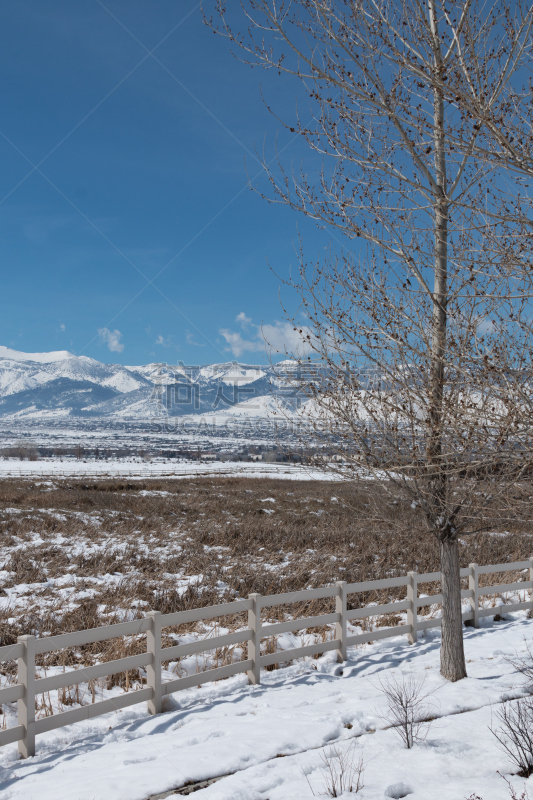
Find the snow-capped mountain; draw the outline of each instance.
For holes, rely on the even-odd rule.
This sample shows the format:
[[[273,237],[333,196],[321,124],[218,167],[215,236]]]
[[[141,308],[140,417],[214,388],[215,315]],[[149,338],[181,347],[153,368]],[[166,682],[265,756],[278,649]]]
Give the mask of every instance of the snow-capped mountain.
[[[130,392],[148,383],[142,375],[136,375],[122,365],[107,365],[85,356],[76,356],[67,351],[58,351],[47,353],[23,353],[0,346],[0,398],[27,390],[32,390],[59,379],[78,381],[87,381],[118,392]]]
[[[232,409],[232,414],[265,417],[279,400],[286,404],[294,393],[290,378],[293,363],[289,362],[281,368],[286,372],[287,381],[275,374],[272,367],[240,364],[236,362],[189,367],[183,364],[171,365],[154,363],[140,366],[126,366],[102,363],[86,356],[77,356],[67,351],[44,353],[22,353],[0,345],[0,418],[55,418],[68,417],[122,419],[148,419],[167,414],[174,416],[220,413]]]

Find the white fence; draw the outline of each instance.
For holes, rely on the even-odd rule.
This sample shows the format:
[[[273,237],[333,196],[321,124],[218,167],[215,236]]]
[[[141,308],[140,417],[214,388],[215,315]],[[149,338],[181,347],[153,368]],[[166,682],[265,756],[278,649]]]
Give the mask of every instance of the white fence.
[[[404,577],[348,584],[342,581],[331,587],[267,596],[252,594],[246,599],[218,605],[168,614],[151,610],[144,619],[50,637],[20,636],[16,644],[0,647],[0,662],[18,659],[18,683],[0,690],[0,704],[18,701],[18,725],[0,732],[0,745],[18,742],[22,758],[35,755],[35,735],[146,701],[150,714],[161,713],[164,696],[181,690],[246,672],[250,683],[259,684],[261,667],[335,650],[339,661],[346,661],[348,647],[406,633],[410,643],[416,643],[418,632],[440,626],[441,618],[418,620],[418,609],[442,602],[442,595],[425,596],[418,593],[419,584],[440,581],[441,572],[422,574],[410,572]],[[481,608],[479,598],[511,591],[529,590],[529,601],[504,605],[505,612],[533,609],[533,558],[525,561],[480,567],[475,563],[461,570],[461,578],[469,578],[469,588],[462,591],[462,598],[470,601],[471,610],[463,614],[463,621],[470,621],[477,628],[481,617],[494,615],[502,611],[502,606]],[[35,720],[35,695],[140,668],[146,668],[147,687],[112,698]],[[37,655],[123,636],[139,635],[146,632],[146,652],[117,660],[64,672],[35,680],[35,660]],[[198,653],[247,642],[247,659],[200,673],[162,683],[161,663]],[[213,638],[162,648],[162,628],[218,618],[243,612],[248,612],[248,625],[246,629]],[[336,637],[332,640],[261,655],[261,639],[293,631],[334,624]],[[316,600],[325,598],[335,599],[335,612],[268,625],[261,624],[261,609]],[[348,595],[406,586],[406,599],[381,605],[372,605],[352,610],[347,609]],[[407,611],[407,624],[381,628],[348,637],[347,623],[375,616]],[[479,575],[529,569],[529,581],[479,587]]]
[[[142,465],[132,462],[111,461],[89,462],[78,461],[62,462],[47,462],[41,461],[16,463],[0,460],[0,473],[1,477],[20,478],[64,479],[87,478],[108,478],[122,480],[129,478],[170,478],[228,476],[242,475],[247,476],[275,477],[289,474],[311,479],[319,475],[324,480],[338,480],[337,476],[308,466],[287,462],[219,462],[215,461],[164,463],[154,462]]]

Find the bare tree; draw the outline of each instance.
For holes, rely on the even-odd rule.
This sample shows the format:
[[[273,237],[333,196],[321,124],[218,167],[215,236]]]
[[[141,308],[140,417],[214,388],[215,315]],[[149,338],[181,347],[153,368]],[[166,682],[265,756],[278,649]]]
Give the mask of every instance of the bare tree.
[[[476,26],[466,27],[462,40],[457,40],[458,67],[451,81],[444,86],[447,98],[456,108],[458,113],[472,120],[479,132],[472,147],[477,157],[485,159],[494,165],[503,166],[515,176],[533,177],[533,134],[531,92],[533,7],[523,0],[498,4],[495,9],[499,19],[498,27],[490,26],[488,18],[481,17]],[[467,55],[468,50],[481,48],[493,56],[476,65]],[[463,149],[466,141],[460,138],[456,144]]]
[[[35,443],[26,440],[22,440],[17,445],[10,449],[10,455],[21,460],[37,461],[39,457],[39,450]]]
[[[498,37],[528,38],[527,23],[512,29],[501,24],[516,3],[446,0],[243,0],[244,29],[219,0],[217,27],[247,62],[297,77],[307,94],[310,108],[285,124],[321,159],[317,171],[285,169],[279,158],[273,170],[264,155],[263,163],[271,182],[270,200],[290,205],[349,242],[348,251],[334,252],[323,263],[308,265],[302,253],[300,275],[295,281],[307,320],[300,328],[322,369],[300,382],[313,401],[307,420],[313,432],[333,433],[347,470],[370,470],[394,502],[408,502],[421,509],[421,526],[439,541],[442,576],[442,628],[441,673],[452,681],[467,675],[463,647],[458,535],[480,529],[479,513],[505,482],[506,490],[529,466],[529,430],[523,412],[524,376],[531,374],[529,333],[516,322],[525,317],[532,286],[526,265],[532,253],[526,224],[529,200],[512,196],[521,214],[507,215],[508,187],[502,192],[499,167],[478,153],[479,120],[459,111],[448,87],[460,84],[467,69],[493,75],[505,88],[521,60],[506,57],[511,40],[501,54],[486,45]],[[505,470],[506,482],[494,481]]]

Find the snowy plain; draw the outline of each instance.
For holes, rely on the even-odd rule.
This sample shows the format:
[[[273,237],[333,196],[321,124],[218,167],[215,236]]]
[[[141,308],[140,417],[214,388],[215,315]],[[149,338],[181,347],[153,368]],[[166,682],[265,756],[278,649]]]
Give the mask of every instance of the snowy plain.
[[[77,460],[43,459],[36,461],[29,461],[10,458],[0,461],[0,477],[73,477],[77,476],[112,477],[172,477],[219,476],[236,477],[240,476],[262,478],[274,477],[279,479],[300,480],[339,480],[338,474],[301,465],[285,463],[200,461],[180,461],[164,459],[145,462],[137,459],[89,460],[85,461]]]
[[[499,748],[488,726],[497,724],[495,713],[503,701],[524,695],[523,679],[508,660],[523,652],[533,633],[533,622],[521,611],[497,622],[484,620],[480,629],[464,629],[468,677],[455,684],[446,683],[439,674],[440,632],[428,631],[411,647],[400,637],[350,649],[347,663],[337,665],[332,654],[299,662],[272,672],[263,672],[261,686],[247,686],[245,675],[171,695],[164,713],[152,718],[141,705],[37,737],[37,757],[18,762],[14,745],[4,747],[0,755],[0,799],[9,800],[145,800],[159,793],[172,792],[186,783],[226,775],[221,780],[194,794],[200,800],[307,800],[324,795],[325,755],[353,750],[355,759],[364,758],[364,788],[355,797],[368,800],[408,797],[412,800],[462,800],[476,794],[483,800],[502,800],[509,797],[507,786],[498,771],[510,779],[518,794],[533,782],[511,774],[516,770]],[[394,729],[388,729],[381,683],[396,674],[424,678],[430,715],[435,717],[424,741],[407,751]]]

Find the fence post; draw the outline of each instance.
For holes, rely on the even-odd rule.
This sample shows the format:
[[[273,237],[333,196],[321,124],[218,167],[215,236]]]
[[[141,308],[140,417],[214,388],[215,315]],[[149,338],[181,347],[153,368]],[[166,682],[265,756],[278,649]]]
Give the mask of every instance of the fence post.
[[[408,634],[408,640],[411,645],[417,642],[417,632],[418,610],[417,602],[418,598],[417,576],[416,572],[411,571],[406,574],[410,582],[407,585],[407,599],[410,604],[409,608],[407,610],[407,622],[411,627],[410,631]]]
[[[23,654],[18,660],[18,683],[24,686],[24,697],[18,700],[18,724],[24,726],[24,738],[18,742],[18,749],[22,758],[27,758],[35,755],[35,645],[36,639],[34,635],[24,635],[18,637],[17,642],[23,644]]]
[[[338,591],[336,598],[336,613],[340,614],[340,621],[336,623],[335,632],[335,638],[340,640],[340,646],[337,652],[337,662],[344,663],[347,659],[347,581],[337,581],[336,584]]]
[[[161,713],[162,709],[161,663],[161,619],[162,615],[160,611],[149,611],[146,616],[151,619],[151,625],[147,632],[147,652],[152,653],[152,662],[146,667],[147,682],[147,686],[153,689],[153,696],[147,703],[147,709],[150,714],[156,714]]]
[[[469,566],[469,588],[473,593],[473,597],[470,598],[470,604],[473,615],[472,626],[475,628],[479,628],[479,597],[478,593],[479,587],[479,567],[477,563],[471,563]]]
[[[533,582],[533,556],[531,556],[530,559],[530,563],[529,580]],[[529,592],[530,601],[531,607],[530,614],[533,614],[533,587]]]
[[[252,601],[252,607],[248,612],[248,627],[250,630],[250,637],[248,641],[248,660],[252,660],[252,667],[247,672],[249,684],[260,685],[260,656],[261,634],[261,593],[252,593],[248,595],[248,599]]]

